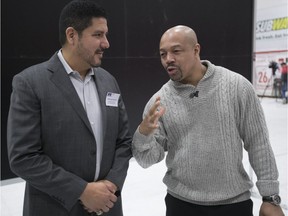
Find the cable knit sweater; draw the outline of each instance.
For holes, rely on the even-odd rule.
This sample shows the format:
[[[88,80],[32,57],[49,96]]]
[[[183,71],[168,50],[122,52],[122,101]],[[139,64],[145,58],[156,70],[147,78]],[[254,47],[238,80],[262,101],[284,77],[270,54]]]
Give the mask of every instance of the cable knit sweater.
[[[165,156],[165,151],[168,151],[166,159],[167,171],[163,181],[167,185],[168,193],[182,200],[203,205],[213,205],[234,203],[250,199],[250,190],[253,184],[244,169],[242,164],[243,146],[248,153],[250,162],[257,176],[257,186],[261,195],[265,196],[279,193],[278,173],[273,153],[269,141],[267,128],[262,108],[258,98],[250,82],[242,76],[222,67],[216,66],[207,61],[201,61],[207,67],[207,71],[196,87],[188,84],[183,84],[170,80],[150,99],[145,108],[143,116],[147,113],[158,95],[161,99],[161,105],[166,108],[166,112],[159,120],[159,127],[153,135],[145,136],[141,134],[136,130],[133,141],[133,154],[139,164],[145,168],[161,161]],[[191,97],[191,92],[199,91],[199,97]]]

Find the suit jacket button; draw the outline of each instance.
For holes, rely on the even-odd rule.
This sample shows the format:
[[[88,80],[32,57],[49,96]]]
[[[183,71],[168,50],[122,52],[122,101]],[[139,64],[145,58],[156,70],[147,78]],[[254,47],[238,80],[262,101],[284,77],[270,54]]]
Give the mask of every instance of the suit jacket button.
[[[94,156],[95,154],[96,156],[96,151],[93,150],[89,153]]]

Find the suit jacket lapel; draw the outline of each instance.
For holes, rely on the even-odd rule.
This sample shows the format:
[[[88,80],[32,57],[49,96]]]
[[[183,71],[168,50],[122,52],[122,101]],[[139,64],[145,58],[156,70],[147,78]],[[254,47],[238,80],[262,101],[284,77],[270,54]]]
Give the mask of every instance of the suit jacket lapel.
[[[56,53],[49,61],[48,69],[52,71],[53,73],[51,80],[59,89],[63,94],[64,98],[69,102],[74,109],[75,111],[84,122],[87,127],[91,132],[93,135],[93,132],[89,121],[86,113],[77,93],[68,75],[58,57]]]
[[[97,69],[94,68],[94,77],[93,75],[96,85],[96,86],[98,93],[101,108],[102,116],[103,134],[103,138],[105,139],[107,123],[106,105],[106,100],[107,88],[104,84],[105,82],[102,77],[101,74],[97,74]]]

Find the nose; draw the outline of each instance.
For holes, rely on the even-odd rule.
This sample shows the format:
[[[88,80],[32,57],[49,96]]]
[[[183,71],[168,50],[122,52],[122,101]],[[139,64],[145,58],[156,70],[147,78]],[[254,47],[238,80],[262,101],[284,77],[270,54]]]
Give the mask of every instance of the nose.
[[[110,45],[106,35],[103,37],[103,39],[101,43],[102,48],[107,49],[111,46]]]
[[[167,64],[168,64],[175,61],[174,55],[173,54],[168,52],[166,58],[166,60]]]

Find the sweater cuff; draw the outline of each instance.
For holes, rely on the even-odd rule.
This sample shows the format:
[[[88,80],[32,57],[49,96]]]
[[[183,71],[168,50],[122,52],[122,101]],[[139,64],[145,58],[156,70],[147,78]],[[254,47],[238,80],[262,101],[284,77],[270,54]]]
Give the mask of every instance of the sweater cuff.
[[[275,194],[279,194],[279,181],[276,180],[272,181],[259,180],[256,184],[258,189],[261,196],[270,196]]]
[[[145,151],[151,148],[154,138],[152,134],[147,136],[140,133],[139,131],[139,127],[138,127],[134,134],[132,144],[133,148],[138,151],[141,152]]]

